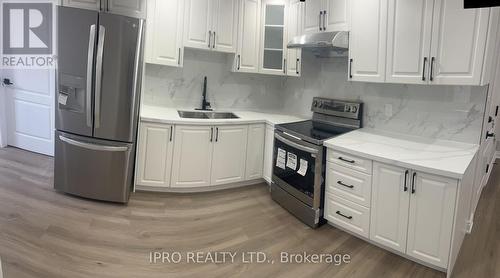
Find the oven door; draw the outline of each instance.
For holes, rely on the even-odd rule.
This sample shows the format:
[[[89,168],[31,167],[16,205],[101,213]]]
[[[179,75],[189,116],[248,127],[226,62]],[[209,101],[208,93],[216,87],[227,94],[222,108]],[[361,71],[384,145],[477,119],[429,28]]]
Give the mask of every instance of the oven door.
[[[273,156],[273,182],[281,188],[310,207],[317,209],[321,207],[321,189],[323,180],[322,175],[323,146],[314,145],[277,130],[275,133]]]

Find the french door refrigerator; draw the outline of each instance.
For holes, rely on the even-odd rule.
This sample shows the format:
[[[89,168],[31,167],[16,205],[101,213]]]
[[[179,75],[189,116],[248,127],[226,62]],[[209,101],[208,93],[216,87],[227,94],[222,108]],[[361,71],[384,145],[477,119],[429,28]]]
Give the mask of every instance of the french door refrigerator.
[[[55,166],[54,188],[59,191],[87,198],[114,202],[127,203],[133,183],[142,69],[143,20],[139,19],[95,11],[66,7],[58,7],[57,27],[58,37],[58,93],[56,97]]]

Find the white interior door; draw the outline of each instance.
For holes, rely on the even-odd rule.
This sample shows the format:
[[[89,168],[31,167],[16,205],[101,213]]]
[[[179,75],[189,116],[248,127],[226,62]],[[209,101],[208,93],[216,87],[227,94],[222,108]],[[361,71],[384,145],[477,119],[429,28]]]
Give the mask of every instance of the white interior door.
[[[52,156],[54,153],[54,100],[55,80],[55,71],[51,69],[13,70],[3,70],[3,78],[9,78],[13,85],[5,87],[4,94],[6,113],[7,144],[13,146],[35,152]]]

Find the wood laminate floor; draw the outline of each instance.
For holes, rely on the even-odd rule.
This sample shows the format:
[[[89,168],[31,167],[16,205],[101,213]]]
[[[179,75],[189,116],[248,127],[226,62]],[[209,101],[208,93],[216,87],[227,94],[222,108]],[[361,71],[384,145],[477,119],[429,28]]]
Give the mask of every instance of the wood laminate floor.
[[[266,185],[258,185],[211,193],[189,194],[173,194],[139,193],[133,194],[128,206],[90,201],[58,193],[52,189],[53,175],[53,159],[14,148],[0,149],[0,257],[5,278],[44,277],[56,278],[103,277],[145,277],[389,277],[444,277],[444,274],[417,264],[374,246],[327,225],[315,230],[308,228],[271,200]],[[497,213],[500,209],[500,170],[496,166],[491,181],[484,191],[479,207],[473,234],[467,237],[455,270],[455,277],[492,277],[500,275],[500,221]],[[177,251],[184,255],[188,252],[227,251],[237,252],[256,251],[265,252],[269,259],[274,259],[275,263],[251,264],[243,263],[240,255],[235,256],[235,263],[185,263],[185,257],[180,264],[150,264],[150,251]],[[279,260],[281,251],[295,253],[300,252],[349,254],[352,262],[338,266],[330,264],[280,264]]]

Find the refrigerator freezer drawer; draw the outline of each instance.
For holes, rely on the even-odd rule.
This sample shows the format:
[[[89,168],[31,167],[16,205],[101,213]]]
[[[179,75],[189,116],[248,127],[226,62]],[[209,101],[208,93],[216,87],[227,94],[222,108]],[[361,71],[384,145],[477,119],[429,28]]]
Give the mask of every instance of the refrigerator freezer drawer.
[[[134,144],[114,142],[73,135],[56,131],[55,162],[55,167],[54,188],[63,192],[91,199],[124,203],[128,202],[130,191],[133,185],[133,179],[135,148]]]

